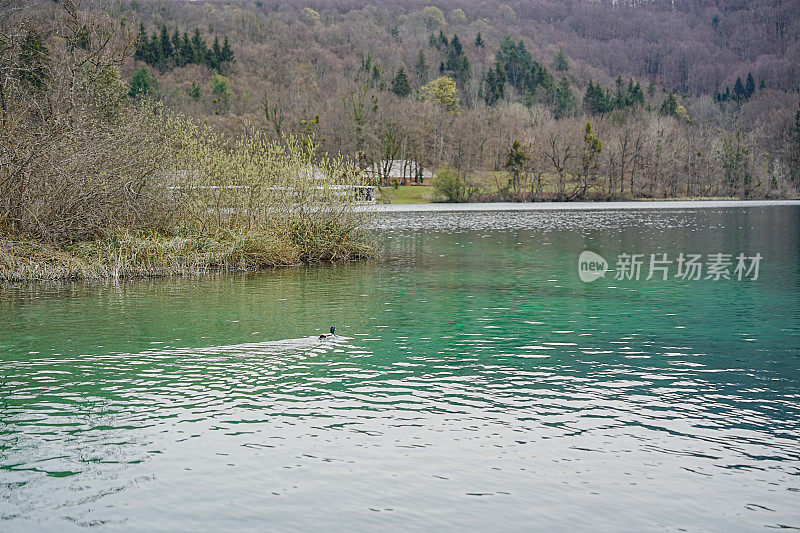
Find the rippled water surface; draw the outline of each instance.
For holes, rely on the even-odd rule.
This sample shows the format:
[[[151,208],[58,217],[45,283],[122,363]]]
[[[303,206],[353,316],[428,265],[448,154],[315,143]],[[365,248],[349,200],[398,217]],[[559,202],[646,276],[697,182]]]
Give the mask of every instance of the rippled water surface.
[[[800,207],[779,206],[690,210],[429,212],[383,213],[376,222],[386,247],[383,259],[369,263],[289,269],[259,275],[117,282],[0,287],[0,531],[60,531],[90,527],[156,531],[239,530],[409,530],[450,529],[610,531],[800,529]],[[613,262],[620,253],[761,253],[759,280],[614,280],[613,273],[590,284],[578,280],[577,256],[587,248]],[[333,324],[341,335],[331,342],[315,338]]]

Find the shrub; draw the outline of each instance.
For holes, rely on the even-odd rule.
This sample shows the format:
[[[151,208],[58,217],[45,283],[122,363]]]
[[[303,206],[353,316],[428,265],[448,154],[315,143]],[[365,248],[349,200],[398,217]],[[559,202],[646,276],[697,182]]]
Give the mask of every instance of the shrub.
[[[453,167],[449,163],[445,163],[437,171],[432,180],[432,184],[437,195],[446,202],[461,202],[467,200],[467,188],[466,184]]]

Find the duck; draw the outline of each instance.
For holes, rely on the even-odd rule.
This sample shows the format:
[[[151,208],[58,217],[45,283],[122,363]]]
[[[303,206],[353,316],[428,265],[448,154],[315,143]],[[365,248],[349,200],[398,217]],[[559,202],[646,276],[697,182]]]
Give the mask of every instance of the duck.
[[[330,329],[330,333],[326,333],[319,335],[319,339],[322,340],[331,338],[336,336],[335,333],[335,327],[332,326]]]

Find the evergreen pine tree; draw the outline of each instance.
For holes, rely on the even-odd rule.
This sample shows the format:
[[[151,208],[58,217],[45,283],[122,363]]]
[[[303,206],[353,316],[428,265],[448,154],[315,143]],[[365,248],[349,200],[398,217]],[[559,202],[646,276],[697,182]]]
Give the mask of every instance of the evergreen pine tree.
[[[745,93],[744,91],[745,98],[750,98],[754,94],[755,90],[755,82],[752,73],[748,73],[745,84]]]
[[[484,94],[484,100],[487,105],[491,106],[504,98],[504,93],[506,77],[502,64],[496,60],[494,68],[492,68],[487,72],[485,82],[486,88]]]
[[[555,95],[555,88],[551,75],[545,67],[534,60],[531,54],[527,49],[523,41],[515,42],[506,34],[501,41],[500,48],[496,54],[496,58],[503,66],[509,83],[526,96],[528,104],[533,103],[534,97],[537,93],[545,93],[551,100]]]
[[[160,45],[162,58],[166,61],[173,57],[173,48],[168,31],[165,25],[162,25],[160,36]]]
[[[157,33],[153,33],[150,38],[148,49],[149,60],[145,61],[151,66],[158,67],[162,67],[164,59],[161,47],[161,42]]]
[[[590,114],[594,114],[594,110],[595,88],[593,81],[590,79],[585,90],[583,100],[583,106],[585,111]]]
[[[136,49],[134,55],[134,59],[146,62],[148,54],[149,40],[144,24],[140,24],[139,33],[137,40],[137,44]]]
[[[224,39],[221,52],[222,52],[222,62],[231,63],[235,61],[234,53],[232,49],[228,40],[227,36],[225,36]]]
[[[188,33],[184,32],[181,40],[180,51],[181,61],[183,65],[186,65],[192,63],[194,59],[194,53],[193,49]]]
[[[564,72],[568,70],[569,66],[568,61],[562,49],[559,49],[556,53],[554,57],[554,63],[553,63],[555,70]]]
[[[476,37],[474,43],[475,47],[485,48],[485,43],[480,32],[479,31]]]
[[[129,96],[134,97],[150,93],[155,87],[156,81],[146,66],[142,66],[134,72],[134,73],[129,84]]]
[[[592,80],[590,80],[584,95],[584,109],[590,114],[602,114],[611,110],[612,108],[611,98],[608,90],[603,88],[600,84],[594,84]]]
[[[221,48],[218,37],[216,35],[211,48],[208,53],[207,65],[214,70],[219,70],[221,62],[222,56]]]
[[[745,98],[745,90],[744,86],[740,77],[737,77],[734,87],[733,92],[733,96],[735,100],[740,101]]]
[[[423,50],[421,49],[418,54],[413,66],[415,76],[419,85],[423,85],[429,82],[429,72],[430,68]]]
[[[411,89],[408,77],[403,67],[401,66],[392,82],[392,91],[397,95],[401,97],[405,97],[409,95],[411,91]]]
[[[629,104],[627,99],[627,95],[625,89],[621,76],[619,76],[615,82],[615,95],[613,105],[613,109],[622,109],[627,108]]]
[[[440,33],[438,39],[437,48],[441,49],[445,49],[449,46],[449,42],[446,36],[443,32],[443,30],[440,30]]]
[[[554,107],[554,114],[556,118],[561,118],[571,112],[575,104],[573,94],[571,90],[569,82],[567,78],[563,77],[556,89],[556,97]]]
[[[677,116],[677,106],[678,108],[677,100],[674,93],[670,92],[668,96],[664,100],[660,109],[660,114],[664,116]]]
[[[439,72],[450,71],[453,73],[453,77],[457,82],[460,87],[464,87],[471,77],[471,65],[466,55],[463,50],[463,47],[457,35],[454,35],[447,50],[446,60]]]
[[[171,40],[173,52],[173,59],[176,66],[180,67],[184,65],[180,51],[181,43],[181,39],[177,27],[176,27],[171,37]]]
[[[463,47],[456,33],[450,43],[450,53],[456,57],[460,56],[463,52]]]
[[[374,83],[380,85],[381,80],[382,76],[382,68],[378,64],[374,64],[372,68],[372,79]]]
[[[207,46],[200,33],[199,28],[196,28],[191,38],[192,58],[192,63],[200,65],[204,64],[207,56]]]
[[[645,101],[643,91],[639,82],[638,81],[634,84],[632,79],[630,78],[627,91],[628,93],[628,99],[629,105],[633,106],[644,105]]]

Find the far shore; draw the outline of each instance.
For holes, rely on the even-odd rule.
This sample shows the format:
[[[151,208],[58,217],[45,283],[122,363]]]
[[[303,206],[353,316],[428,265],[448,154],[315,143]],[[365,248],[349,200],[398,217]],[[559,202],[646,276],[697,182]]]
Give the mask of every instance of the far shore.
[[[476,211],[531,211],[554,210],[564,211],[575,210],[631,210],[654,209],[692,209],[715,208],[737,208],[795,206],[800,206],[800,199],[772,200],[677,200],[651,200],[647,199],[631,201],[605,201],[583,202],[579,201],[561,202],[511,202],[469,203],[405,203],[377,204],[366,207],[369,211],[380,212],[401,212],[434,211],[443,212]]]

